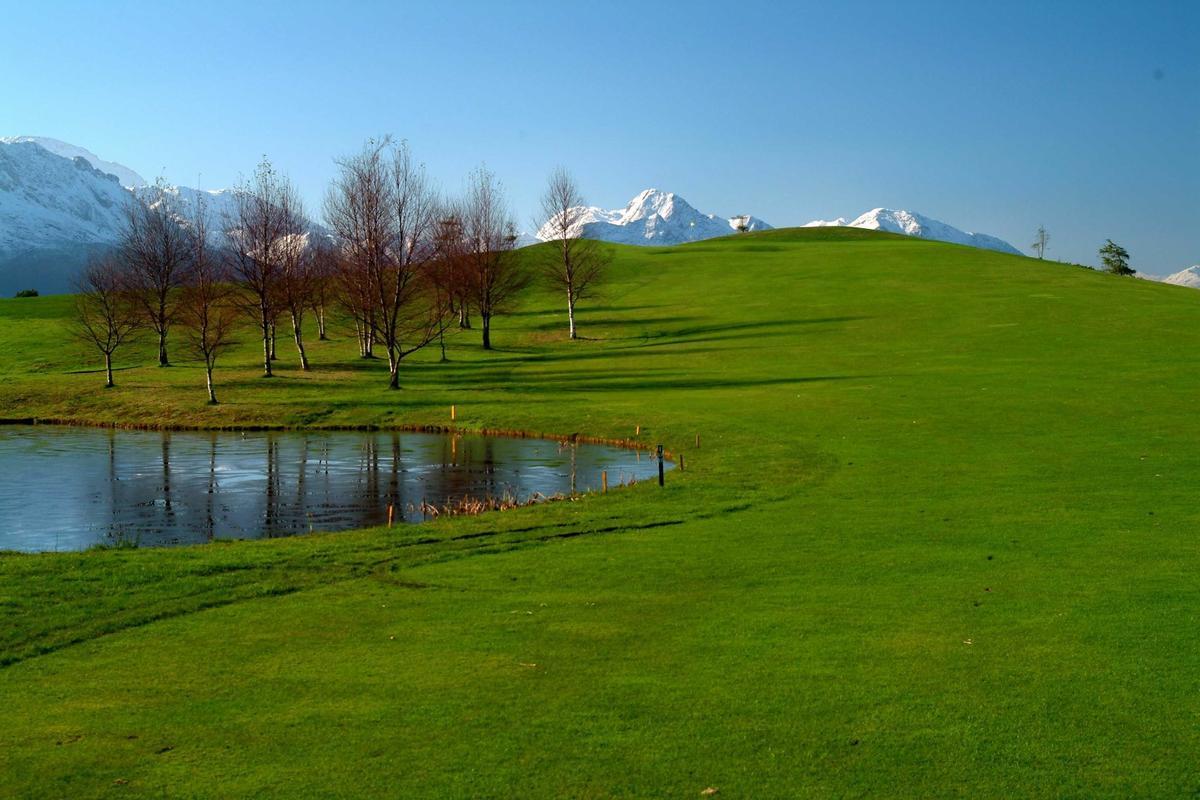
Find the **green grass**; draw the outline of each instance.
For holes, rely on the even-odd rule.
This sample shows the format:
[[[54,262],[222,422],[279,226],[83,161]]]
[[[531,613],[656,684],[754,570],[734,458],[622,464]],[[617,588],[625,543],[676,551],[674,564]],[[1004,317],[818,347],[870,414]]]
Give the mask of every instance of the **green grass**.
[[[1195,487],[1200,468],[1199,292],[966,248],[850,230],[774,232],[667,249],[619,248],[606,297],[581,315],[582,342],[563,341],[564,315],[549,297],[533,296],[519,314],[497,322],[495,353],[479,351],[475,333],[455,338],[447,365],[427,351],[402,368],[403,391],[387,393],[385,367],[356,360],[350,336],[310,346],[315,371],[302,376],[282,339],[280,378],[258,379],[252,337],[217,371],[222,405],[205,407],[202,373],[194,363],[157,370],[144,351],[124,354],[114,391],[75,345],[61,343],[64,297],[0,302],[0,414],[92,422],[215,426],[448,424],[448,406],[458,405],[459,426],[629,438],[636,427],[688,459],[662,490],[648,484],[582,500],[429,525],[178,549],[0,556],[0,797],[342,797],[697,797],[709,786],[725,797],[1194,797],[1200,790],[1200,520]]]

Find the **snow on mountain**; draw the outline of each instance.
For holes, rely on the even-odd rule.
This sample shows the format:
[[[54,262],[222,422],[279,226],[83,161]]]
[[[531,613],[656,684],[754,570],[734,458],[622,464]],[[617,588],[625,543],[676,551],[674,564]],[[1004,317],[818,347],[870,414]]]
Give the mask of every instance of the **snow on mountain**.
[[[172,204],[174,213],[185,223],[194,219],[198,202],[203,202],[208,238],[213,244],[219,244],[224,241],[224,233],[228,222],[237,216],[237,191],[233,189],[211,190],[201,190],[183,186],[151,185],[134,191],[138,198],[153,208],[166,199]]]
[[[134,189],[146,186],[147,182],[135,171],[118,163],[105,161],[86,149],[50,137],[19,136],[0,138],[0,143],[9,144],[31,142],[54,154],[69,159],[82,158],[94,167],[104,173],[116,175],[122,185],[127,188]]]
[[[1162,282],[1170,284],[1190,287],[1200,289],[1200,264],[1197,264],[1163,278]]]
[[[76,243],[114,242],[132,197],[115,176],[102,172],[80,157],[72,160],[55,154],[32,142],[0,142],[0,251],[28,250],[43,246]]]
[[[42,292],[67,291],[72,279],[91,253],[115,244],[132,196],[115,175],[98,170],[82,157],[68,158],[55,154],[33,141],[0,141],[0,292],[7,294],[22,288],[35,288]]]
[[[751,230],[765,230],[773,227],[750,214],[726,218],[701,213],[676,194],[655,189],[646,189],[633,198],[623,209],[606,210],[598,207],[578,207],[579,218],[572,228],[572,233],[595,239],[626,244],[643,245],[670,245],[729,235],[737,230],[738,225],[744,223]],[[550,225],[544,223],[535,236],[537,240],[546,241],[553,237],[554,233]]]
[[[148,185],[137,173],[121,165],[105,161],[85,149],[46,137],[0,137],[0,295],[24,288],[35,288],[44,293],[69,291],[73,278],[91,255],[115,246],[125,225],[130,202],[161,203],[168,194],[181,221],[191,220],[200,197],[204,199],[211,242],[215,245],[222,243],[227,222],[236,212],[236,189],[200,190],[182,186]],[[310,222],[313,232],[324,233],[324,228]]]
[[[881,208],[876,208],[861,215],[849,223],[843,218],[831,221],[814,220],[802,227],[837,226],[852,227],[884,231],[916,237],[965,245],[1019,255],[1021,251],[999,238],[985,234],[965,232],[948,224],[914,212]]]

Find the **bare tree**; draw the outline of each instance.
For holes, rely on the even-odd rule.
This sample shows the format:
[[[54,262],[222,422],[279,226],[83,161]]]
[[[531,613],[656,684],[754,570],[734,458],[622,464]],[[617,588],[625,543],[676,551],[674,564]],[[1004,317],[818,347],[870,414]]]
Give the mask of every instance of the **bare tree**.
[[[1050,240],[1050,236],[1044,227],[1039,225],[1035,235],[1035,239],[1032,245],[1032,248],[1039,259],[1043,259]]]
[[[567,302],[569,339],[577,340],[576,309],[577,302],[591,295],[611,259],[610,253],[594,239],[583,238],[582,221],[585,210],[584,200],[573,177],[564,167],[558,167],[551,175],[541,201],[542,215],[545,221],[540,230],[543,239],[551,241],[554,245],[553,254],[548,256],[544,264],[543,273],[548,283],[557,291],[565,293]]]
[[[285,208],[287,194],[294,192],[288,180],[277,173],[269,161],[263,158],[250,181],[242,183],[235,194],[235,210],[226,223],[230,275],[243,286],[238,301],[244,313],[254,321],[262,336],[264,377],[272,377],[274,325],[283,307],[280,296],[284,269],[281,257],[288,249],[285,243],[301,232],[290,228],[292,220]]]
[[[297,193],[290,183],[285,181],[285,189],[281,194],[280,212],[283,218],[282,224],[287,233],[279,241],[275,255],[281,267],[279,284],[281,307],[289,316],[302,370],[307,371],[310,367],[304,343],[302,330],[304,315],[311,302],[313,285],[315,278],[311,251],[309,246],[310,233],[305,230],[303,209]],[[272,341],[272,358],[274,358],[274,341]],[[271,335],[274,340],[274,324]]]
[[[207,210],[202,196],[198,201],[190,224],[191,252],[189,267],[183,287],[180,293],[179,320],[184,329],[188,350],[205,364],[208,399],[209,404],[217,404],[213,378],[213,373],[218,356],[232,345],[237,312],[234,302],[235,287],[231,284],[226,263],[211,250],[208,238]]]
[[[493,318],[508,311],[516,297],[529,284],[529,277],[513,252],[516,240],[516,231],[499,182],[492,172],[481,166],[469,175],[466,194],[461,203],[461,218],[463,226],[465,285],[470,304],[481,316],[483,349],[491,349],[491,325]]]
[[[371,274],[381,270],[383,262],[387,259],[392,237],[390,205],[387,197],[390,185],[384,158],[385,142],[370,142],[366,144],[360,154],[337,161],[338,173],[327,192],[324,205],[324,216],[337,241],[337,281],[340,304],[354,322],[361,358],[373,358],[374,326],[374,295],[371,284]]]
[[[455,318],[459,329],[469,328],[468,304],[469,300],[466,268],[466,253],[460,209],[450,202],[443,206],[437,222],[435,234],[435,256],[430,271],[436,301],[443,309],[444,313],[438,332],[441,361],[448,361],[445,342],[445,334]]]
[[[398,389],[400,360],[430,343],[439,333],[445,315],[432,270],[436,250],[435,231],[439,204],[422,167],[414,164],[406,144],[394,145],[387,139],[368,143],[360,154],[338,161],[339,174],[326,197],[325,215],[338,240],[343,256],[343,288],[349,307],[370,342],[378,341],[386,348],[389,370],[389,388]]]
[[[126,224],[119,245],[128,286],[148,326],[158,337],[158,366],[168,366],[167,337],[176,312],[175,295],[182,281],[190,254],[188,233],[184,228],[175,189],[159,180],[142,200],[132,195],[128,207]]]
[[[319,341],[328,340],[327,329],[327,312],[334,301],[338,270],[337,254],[335,249],[326,237],[316,237],[310,242],[311,252],[311,275],[310,306],[316,319]]]
[[[103,355],[106,377],[106,389],[114,386],[112,363],[113,353],[123,344],[130,340],[144,324],[137,299],[130,290],[122,266],[115,256],[107,255],[91,260],[77,280],[75,302],[75,317],[71,328],[75,337],[95,347]]]
[[[391,150],[389,198],[393,231],[392,244],[378,274],[370,281],[377,298],[376,330],[387,351],[390,377],[389,388],[398,389],[398,370],[401,359],[426,346],[437,336],[446,314],[437,294],[432,266],[436,252],[435,236],[439,205],[423,166],[414,164],[406,143],[402,143]]]

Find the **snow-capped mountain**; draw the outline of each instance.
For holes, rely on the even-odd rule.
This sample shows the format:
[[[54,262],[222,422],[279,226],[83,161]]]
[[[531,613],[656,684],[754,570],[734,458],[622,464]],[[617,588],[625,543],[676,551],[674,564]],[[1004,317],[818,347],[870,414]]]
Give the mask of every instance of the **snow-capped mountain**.
[[[940,241],[960,244],[1019,255],[1021,251],[999,238],[985,234],[965,232],[948,224],[914,212],[881,208],[877,208],[863,214],[848,223],[844,217],[829,221],[816,219],[802,227],[842,226],[878,230]]]
[[[1,141],[0,146],[0,292],[7,294],[22,288],[35,288],[43,292],[66,291],[72,278],[93,251],[114,245],[133,197],[115,175],[98,170],[82,157],[68,158],[55,154],[33,141]]]
[[[33,287],[44,293],[69,291],[74,277],[92,254],[113,247],[122,235],[130,202],[160,203],[167,196],[181,220],[190,220],[199,198],[203,197],[212,244],[221,243],[226,222],[236,212],[236,189],[208,190],[147,184],[137,173],[125,166],[104,160],[82,148],[45,137],[0,137],[0,296]],[[310,222],[313,231],[325,230]]]
[[[1197,264],[1163,278],[1162,282],[1170,284],[1185,286],[1200,289],[1200,264]]]
[[[766,230],[773,227],[756,217],[744,215],[726,218],[701,213],[676,194],[655,189],[646,189],[633,198],[623,209],[606,210],[598,207],[578,207],[579,219],[572,228],[572,233],[595,239],[626,244],[643,245],[670,245],[729,235],[736,232],[742,223],[750,230]],[[550,225],[544,223],[535,236],[536,240],[547,241],[555,234]]]
[[[101,172],[116,175],[121,184],[130,189],[136,189],[147,185],[145,179],[135,171],[121,164],[104,160],[88,150],[50,137],[26,136],[0,137],[0,143],[7,144],[31,142],[54,154],[69,159],[82,158]]]
[[[99,171],[82,158],[69,159],[55,154],[32,142],[0,143],[0,251],[10,252],[66,243],[101,243],[115,241],[132,197],[115,176]]]
[[[189,221],[194,218],[198,202],[203,201],[209,238],[216,244],[221,241],[228,221],[234,218],[237,212],[237,189],[202,190],[181,186],[172,186],[150,185],[134,191],[140,200],[153,207],[165,201],[173,206],[173,212],[183,221]]]

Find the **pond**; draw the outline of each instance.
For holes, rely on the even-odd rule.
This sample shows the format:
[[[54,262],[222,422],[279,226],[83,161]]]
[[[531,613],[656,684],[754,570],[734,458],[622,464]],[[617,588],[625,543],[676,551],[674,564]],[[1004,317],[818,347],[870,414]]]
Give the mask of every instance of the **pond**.
[[[387,524],[390,512],[396,521],[419,522],[429,517],[428,505],[440,508],[470,498],[507,498],[522,501],[601,489],[601,471],[607,471],[609,487],[657,477],[657,461],[651,453],[603,445],[561,443],[549,440],[403,432],[299,431],[277,432],[161,432],[77,427],[20,425],[0,427],[0,550],[36,551],[77,550],[100,544],[154,546],[200,543],[217,539],[265,538]]]

